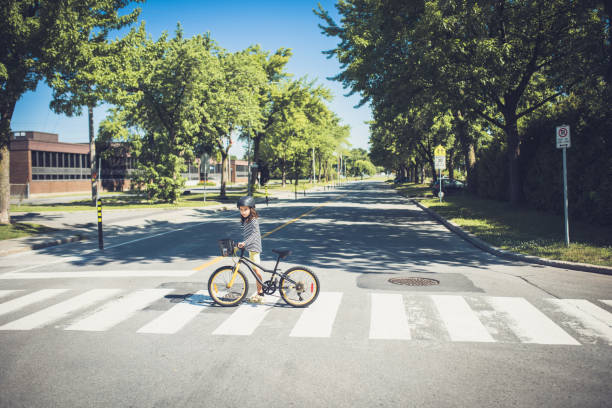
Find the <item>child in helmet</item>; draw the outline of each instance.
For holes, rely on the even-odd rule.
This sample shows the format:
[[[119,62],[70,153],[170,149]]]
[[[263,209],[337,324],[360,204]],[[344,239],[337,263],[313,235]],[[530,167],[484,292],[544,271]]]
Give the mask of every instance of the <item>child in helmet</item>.
[[[249,251],[249,259],[256,263],[260,264],[260,254],[262,250],[261,236],[258,221],[258,215],[255,209],[255,201],[253,197],[249,196],[244,196],[238,201],[237,206],[241,215],[241,220],[243,241],[238,243],[238,247]],[[250,301],[259,303],[263,302],[263,292],[261,284],[257,281],[257,293],[251,297]],[[254,268],[254,271],[260,279],[263,279],[257,268]]]

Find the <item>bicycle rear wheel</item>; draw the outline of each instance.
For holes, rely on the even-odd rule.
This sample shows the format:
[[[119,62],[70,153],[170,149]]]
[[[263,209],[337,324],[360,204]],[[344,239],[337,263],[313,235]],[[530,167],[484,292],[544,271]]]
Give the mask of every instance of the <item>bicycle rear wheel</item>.
[[[306,307],[315,301],[319,293],[320,289],[319,281],[316,275],[309,269],[302,266],[298,266],[290,269],[285,273],[279,284],[279,291],[281,296],[286,303],[294,307]]]
[[[210,277],[208,283],[208,291],[212,299],[218,304],[222,306],[233,306],[238,304],[246,297],[248,289],[248,283],[246,278],[242,271],[238,270],[236,277],[231,287],[228,287],[233,275],[234,269],[232,266],[222,266],[213,272]]]

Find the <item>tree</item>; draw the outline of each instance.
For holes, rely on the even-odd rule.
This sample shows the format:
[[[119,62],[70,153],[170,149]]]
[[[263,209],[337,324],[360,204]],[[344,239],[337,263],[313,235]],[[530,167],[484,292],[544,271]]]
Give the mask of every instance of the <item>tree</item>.
[[[165,32],[156,42],[147,37],[142,25],[139,30],[132,30],[127,40],[131,47],[128,52],[119,54],[107,68],[111,71],[120,73],[112,88],[111,99],[118,107],[115,117],[131,130],[132,152],[138,159],[138,166],[131,181],[136,187],[146,191],[149,197],[175,203],[185,182],[181,174],[186,169],[185,163],[193,159],[193,147],[203,119],[212,109],[210,91],[213,83],[219,80],[220,72],[218,61],[213,52],[216,46],[208,36],[195,36],[190,39],[184,39],[179,25],[173,39]]]
[[[261,90],[266,84],[266,75],[257,55],[248,50],[232,53],[221,51],[216,55],[219,72],[206,90],[198,96],[207,103],[207,110],[199,124],[198,137],[201,143],[209,143],[222,157],[221,197],[226,198],[226,181],[229,174],[226,174],[226,166],[229,150],[235,139],[231,139],[235,132],[241,131],[246,135],[253,131],[257,132],[261,126],[261,115],[260,106]]]
[[[490,127],[502,130],[508,147],[509,181],[509,198],[514,204],[521,200],[519,163],[521,138],[518,121],[524,119],[541,107],[581,84],[592,74],[584,63],[610,45],[598,46],[603,31],[600,9],[576,2],[557,0],[546,3],[535,1],[499,1],[487,0],[468,2],[442,0],[409,2],[373,0],[353,0],[338,3],[337,7],[342,17],[342,26],[337,25],[321,7],[316,12],[327,25],[321,27],[325,35],[338,37],[341,41],[335,49],[325,52],[331,56],[336,56],[343,65],[343,70],[335,78],[353,91],[362,94],[362,103],[371,102],[375,111],[417,109],[425,101],[429,104],[438,105],[441,113],[450,109],[456,120],[455,132],[467,129],[460,122],[477,115],[488,122]],[[458,138],[468,162],[474,140],[462,134]]]
[[[82,68],[83,54],[94,49],[90,44],[99,43],[105,39],[110,30],[118,29],[136,21],[139,9],[120,17],[118,11],[129,4],[131,0],[67,0],[63,1],[37,0],[3,0],[0,9],[0,96],[0,223],[10,222],[9,211],[10,190],[9,173],[9,155],[8,146],[11,134],[11,121],[15,106],[20,97],[27,91],[36,89],[37,84],[44,79],[51,87],[53,79],[60,75],[70,76]]]

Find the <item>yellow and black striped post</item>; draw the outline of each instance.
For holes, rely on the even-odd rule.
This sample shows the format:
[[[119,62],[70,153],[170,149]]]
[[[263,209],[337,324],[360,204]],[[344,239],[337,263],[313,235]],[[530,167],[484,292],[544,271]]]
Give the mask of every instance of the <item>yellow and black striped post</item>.
[[[103,239],[102,218],[102,201],[100,198],[97,202],[98,227],[98,231],[99,249],[103,249],[104,248]]]

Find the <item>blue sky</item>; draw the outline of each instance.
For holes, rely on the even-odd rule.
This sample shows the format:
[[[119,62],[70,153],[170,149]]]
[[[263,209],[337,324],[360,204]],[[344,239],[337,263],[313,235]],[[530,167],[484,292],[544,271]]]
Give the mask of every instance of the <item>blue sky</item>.
[[[323,36],[318,26],[320,19],[311,11],[320,3],[338,21],[334,1],[288,0],[233,1],[189,0],[150,0],[137,6],[143,10],[139,19],[145,21],[147,32],[156,39],[163,31],[174,32],[177,22],[181,22],[186,37],[210,31],[212,37],[222,47],[230,51],[241,50],[253,44],[260,44],[264,50],[273,51],[281,47],[292,48],[293,56],[285,69],[297,78],[305,76],[330,89],[335,99],[328,105],[351,129],[350,143],[355,147],[368,149],[369,129],[364,122],[372,119],[369,107],[353,108],[359,101],[359,96],[344,97],[348,92],[337,82],[325,79],[338,73],[341,69],[336,59],[328,59],[321,52],[335,47],[337,39]],[[71,118],[64,115],[56,115],[48,108],[52,92],[42,81],[35,92],[27,92],[17,103],[12,120],[12,130],[29,130],[58,133],[62,142],[88,142],[87,114]],[[96,135],[98,124],[106,114],[106,107],[99,107],[94,112]]]

